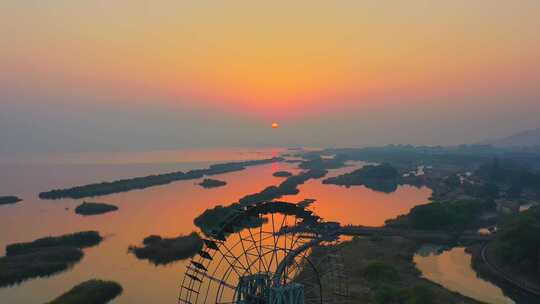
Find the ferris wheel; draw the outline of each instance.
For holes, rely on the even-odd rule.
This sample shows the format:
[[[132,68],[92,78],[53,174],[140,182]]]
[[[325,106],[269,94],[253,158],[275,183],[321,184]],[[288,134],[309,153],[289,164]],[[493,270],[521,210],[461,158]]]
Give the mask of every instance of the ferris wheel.
[[[299,304],[303,303],[316,304],[330,304],[347,303],[348,291],[343,259],[336,245],[339,241],[339,223],[324,223],[320,218],[299,204],[272,201],[242,208],[227,219],[211,232],[206,232],[203,249],[187,264],[177,303],[182,304],[213,303],[218,304]]]

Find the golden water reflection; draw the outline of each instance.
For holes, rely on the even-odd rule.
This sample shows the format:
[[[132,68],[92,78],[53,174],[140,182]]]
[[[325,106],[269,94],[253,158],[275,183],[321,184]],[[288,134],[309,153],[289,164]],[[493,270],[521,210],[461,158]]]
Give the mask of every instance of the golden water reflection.
[[[146,261],[138,260],[126,251],[129,245],[140,243],[144,237],[153,234],[172,236],[189,233],[194,230],[193,219],[205,210],[218,204],[229,204],[248,194],[257,192],[268,186],[280,183],[284,179],[271,176],[274,171],[281,170],[298,171],[295,164],[282,163],[251,167],[245,170],[221,175],[214,177],[228,182],[227,186],[213,189],[204,189],[196,185],[197,180],[176,182],[168,185],[100,197],[91,200],[119,205],[120,211],[99,216],[83,217],[74,214],[73,208],[83,200],[40,200],[36,197],[38,192],[54,188],[153,173],[206,167],[209,163],[191,163],[140,165],[37,165],[4,167],[0,171],[0,193],[20,194],[25,200],[18,204],[0,207],[0,251],[2,255],[5,245],[16,242],[28,241],[48,235],[57,235],[84,230],[97,230],[106,238],[99,246],[85,250],[85,257],[70,270],[47,278],[32,279],[14,287],[0,288],[1,303],[42,303],[54,298],[80,282],[93,278],[118,281],[124,288],[124,293],[114,303],[175,303],[186,262],[179,262],[166,266],[156,267]],[[430,194],[428,188],[401,187],[393,194],[378,193],[363,187],[345,188],[321,184],[321,180],[311,180],[300,187],[300,194],[283,198],[294,202],[308,197],[318,199],[312,207],[324,219],[339,221],[345,224],[382,225],[384,220],[406,212],[415,205],[426,201]],[[331,171],[331,175],[354,169],[350,167]],[[274,152],[270,152],[260,157],[274,156]]]
[[[465,252],[465,247],[456,247],[438,254],[436,246],[423,246],[420,250],[414,257],[414,261],[418,269],[422,272],[422,276],[432,281],[442,285],[451,290],[483,302],[495,304],[512,304],[515,302],[503,294],[501,289],[489,282],[479,278],[471,266],[471,255]]]

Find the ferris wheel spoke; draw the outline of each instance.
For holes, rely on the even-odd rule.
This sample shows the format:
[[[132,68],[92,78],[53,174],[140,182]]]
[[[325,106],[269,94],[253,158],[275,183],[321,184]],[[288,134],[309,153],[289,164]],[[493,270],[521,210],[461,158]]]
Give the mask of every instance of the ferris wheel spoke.
[[[223,297],[223,293],[225,289],[223,288],[224,286],[222,285],[218,285],[218,289],[216,295],[216,304],[218,301],[218,299],[222,299]],[[228,282],[231,274],[234,273],[230,270],[232,269],[227,269],[223,275],[222,276],[221,281],[226,282]],[[238,279],[239,281],[241,277],[238,277]],[[236,291],[236,288],[235,289]]]
[[[262,250],[262,239],[259,239],[259,245],[258,243],[255,239],[253,234],[250,227],[249,229],[248,227],[249,234],[252,244],[248,249],[248,250],[252,250],[254,248],[256,249],[258,257],[259,257],[259,263],[258,268],[260,273],[262,267],[267,273],[269,270],[266,261],[263,257]]]
[[[258,256],[262,255],[261,246],[257,240],[255,240],[255,238],[252,233],[250,233],[247,238],[243,238],[243,240],[247,242],[246,250],[250,255],[254,256]],[[266,236],[263,240],[271,238],[271,236]]]
[[[188,269],[194,272],[211,281],[217,283],[234,290],[235,288],[236,287],[220,279],[194,268],[189,267],[186,269]]]
[[[272,231],[273,243],[275,247],[276,241],[275,224],[274,216],[273,212],[271,215],[272,225]],[[271,267],[273,262],[275,253],[273,247],[272,249],[272,254],[270,259],[269,268],[269,269],[273,269]]]
[[[259,258],[259,259],[253,261],[249,266],[250,267],[257,263],[259,260],[260,259],[265,258],[265,256],[272,253],[271,251],[267,251],[267,252],[262,254]],[[271,273],[269,270],[267,273]]]
[[[243,238],[241,234],[241,232],[239,232],[238,235],[241,245],[243,254],[245,259],[248,271],[252,274],[250,264],[251,266],[250,259],[246,250],[246,247],[245,247]]]
[[[261,254],[261,259],[263,259],[265,263],[266,271],[269,272],[270,270],[269,266],[270,265],[266,264],[266,258],[263,254],[262,256],[262,247],[263,237],[263,233],[262,229],[263,225],[260,225],[259,228],[259,251]],[[257,246],[256,243],[255,246]]]
[[[278,233],[276,242],[274,244],[274,250],[276,254],[276,265],[278,265],[278,258],[279,252],[283,250],[283,248],[280,248],[279,245],[279,241],[281,238],[281,233]],[[278,231],[281,231],[283,228],[287,218],[287,217],[286,213],[283,217],[283,219],[281,222],[280,227]]]
[[[294,244],[293,245],[293,240],[291,237],[290,239],[291,235],[289,232],[289,234],[285,234],[284,239],[284,246],[283,250],[284,258],[285,256],[286,258],[289,253],[289,251],[292,251]],[[285,265],[284,274],[284,279],[286,282],[286,278],[285,277],[288,271],[289,265]],[[290,238],[289,246],[290,248],[287,247],[287,240]],[[294,233],[294,228],[293,231],[292,233]],[[287,223],[288,225],[288,222]]]
[[[294,262],[294,269],[296,277],[294,280],[290,281],[301,282],[306,286],[310,286],[317,290],[321,289],[320,288],[320,283],[318,274],[318,270],[314,268],[312,263],[307,262],[309,257],[302,256],[301,262],[309,265],[302,265],[297,261]]]
[[[237,265],[237,262],[240,266],[240,270],[246,272],[251,272],[242,263],[238,257],[233,254],[231,250],[227,247],[225,243],[222,243],[222,247],[226,248],[226,253],[221,252],[222,256],[224,257],[226,262],[230,265],[239,277],[243,276],[242,275],[237,269],[236,263]],[[233,262],[230,261],[229,258],[233,260]]]
[[[270,263],[271,266],[275,258],[276,262],[276,267],[279,263],[278,262],[279,255],[278,257],[278,250],[275,248],[278,246],[279,240],[281,236],[281,233],[276,233],[274,216],[272,213],[272,228],[274,236],[273,250],[272,257]],[[283,219],[281,222],[280,227],[278,231],[281,231],[285,222],[287,215],[285,214],[283,215]],[[275,238],[275,235],[277,235],[277,238]]]
[[[226,264],[229,265],[229,272],[232,268],[223,253],[219,250],[219,246],[216,245],[211,248],[216,251],[214,252],[212,261],[214,261],[213,268],[211,276],[215,278],[217,273],[219,269],[221,269],[222,265],[226,265],[223,262],[225,261]],[[207,303],[208,296],[210,295],[210,291],[212,284],[213,280],[208,280],[206,286],[206,293],[204,297],[203,303]],[[240,276],[238,272],[239,271],[235,269],[234,273],[239,277]],[[222,245],[222,241],[217,244]],[[218,254],[219,252],[219,256],[217,256]]]
[[[300,236],[297,232],[293,231],[293,233],[291,235],[292,244],[291,248],[295,248],[295,247],[298,242],[302,242],[300,240]],[[295,228],[298,224],[298,218],[295,218]]]

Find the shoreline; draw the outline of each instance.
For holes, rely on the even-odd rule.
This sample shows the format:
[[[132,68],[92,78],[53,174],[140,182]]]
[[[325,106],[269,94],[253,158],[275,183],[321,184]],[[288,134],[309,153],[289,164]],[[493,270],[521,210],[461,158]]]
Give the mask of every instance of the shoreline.
[[[503,290],[503,294],[507,295],[518,303],[522,301],[525,303],[532,301],[540,301],[540,286],[532,286],[530,282],[526,282],[514,275],[506,272],[494,263],[492,255],[490,251],[489,242],[482,242],[466,247],[466,251],[471,254],[472,257],[471,266],[478,276],[494,284]]]

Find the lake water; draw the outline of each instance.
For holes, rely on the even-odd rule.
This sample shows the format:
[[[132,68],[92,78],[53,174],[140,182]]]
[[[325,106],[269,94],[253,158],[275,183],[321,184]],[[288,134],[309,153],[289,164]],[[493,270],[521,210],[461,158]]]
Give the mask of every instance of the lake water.
[[[477,300],[488,303],[497,304],[512,304],[515,302],[504,295],[501,289],[493,284],[480,278],[472,268],[471,263],[471,255],[466,252],[464,247],[457,247],[438,253],[439,247],[426,245],[422,247],[414,257],[414,261],[418,269],[422,272],[422,276],[432,281],[442,285],[448,289]]]
[[[149,174],[206,167],[211,164],[220,162],[267,158],[278,155],[283,149],[229,149],[215,150],[164,151],[139,153],[85,154],[54,155],[26,160],[22,158],[0,161],[0,195],[17,195],[23,198],[23,202],[14,205],[0,206],[0,251],[3,255],[5,245],[16,242],[30,241],[49,235],[58,235],[85,230],[96,230],[106,237],[100,245],[85,250],[85,257],[70,270],[45,278],[32,279],[12,287],[0,288],[0,303],[43,303],[56,297],[80,282],[93,278],[118,281],[125,290],[113,303],[175,303],[186,262],[182,261],[166,266],[156,267],[146,261],[137,259],[126,251],[129,245],[138,244],[148,235],[176,236],[194,231],[193,219],[207,209],[219,204],[229,204],[248,194],[257,192],[270,185],[277,185],[284,179],[271,176],[273,172],[280,170],[298,171],[295,164],[281,163],[250,167],[246,170],[215,176],[229,183],[224,187],[206,190],[196,185],[199,180],[179,181],[172,184],[94,198],[87,200],[111,203],[119,205],[120,211],[98,216],[84,217],[75,214],[73,210],[82,200],[41,200],[36,197],[39,192],[57,188],[63,188],[95,182],[140,176]],[[364,187],[347,188],[321,184],[321,180],[311,180],[299,187],[299,195],[285,197],[284,200],[299,201],[305,198],[313,198],[318,200],[311,208],[318,215],[329,221],[338,221],[344,224],[383,225],[385,220],[407,212],[415,205],[426,202],[431,193],[430,189],[405,186],[390,194],[372,191]],[[353,170],[356,166],[330,171],[330,176]]]

